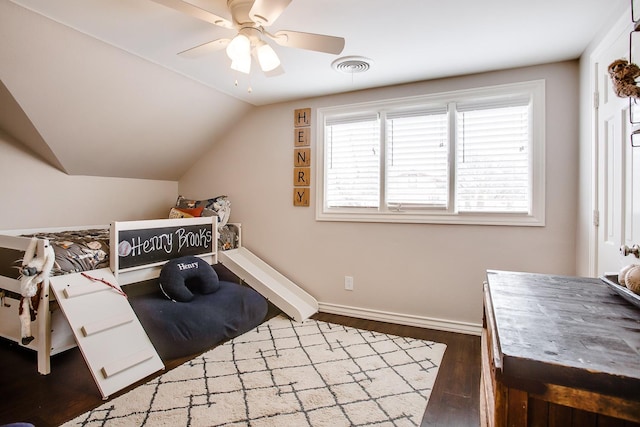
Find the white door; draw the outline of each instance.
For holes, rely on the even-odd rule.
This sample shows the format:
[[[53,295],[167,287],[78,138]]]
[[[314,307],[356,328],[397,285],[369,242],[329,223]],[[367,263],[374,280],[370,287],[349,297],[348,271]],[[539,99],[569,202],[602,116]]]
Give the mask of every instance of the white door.
[[[620,98],[613,92],[611,80],[608,74],[608,64],[619,58],[629,58],[629,39],[628,34],[623,34],[609,48],[602,51],[596,59],[597,97],[598,101],[595,113],[596,121],[598,163],[597,180],[598,184],[596,220],[598,224],[597,235],[596,274],[601,275],[606,272],[615,272],[628,263],[640,262],[634,255],[624,256],[619,252],[622,245],[632,246],[640,243],[640,176],[633,175],[640,175],[640,148],[632,148],[630,141],[632,126],[629,119],[629,98]]]

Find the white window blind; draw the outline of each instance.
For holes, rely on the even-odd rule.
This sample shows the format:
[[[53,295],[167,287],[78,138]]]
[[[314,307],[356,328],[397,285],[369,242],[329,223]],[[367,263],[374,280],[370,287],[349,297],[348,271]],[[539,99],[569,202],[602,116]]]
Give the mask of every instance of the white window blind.
[[[388,114],[386,120],[387,147],[386,156],[386,200],[388,206],[399,208],[426,206],[445,208],[448,203],[448,176],[449,172],[448,159],[448,143],[447,120],[446,108],[441,111],[429,113],[424,112]]]
[[[479,109],[464,111],[457,110],[457,142],[456,207],[459,212],[487,212],[526,213],[530,211],[530,192],[529,105],[524,105]]]
[[[379,122],[377,115],[357,118],[328,120],[325,127],[326,166],[325,185],[326,192],[325,197],[326,206],[330,208],[343,207],[375,208],[379,206],[380,195],[380,145]]]

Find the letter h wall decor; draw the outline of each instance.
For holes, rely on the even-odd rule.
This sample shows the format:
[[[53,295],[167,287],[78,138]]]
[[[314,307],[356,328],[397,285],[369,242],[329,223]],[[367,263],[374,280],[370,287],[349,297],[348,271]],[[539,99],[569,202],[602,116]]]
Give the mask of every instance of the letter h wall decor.
[[[294,206],[309,206],[311,178],[311,156],[310,141],[311,109],[309,108],[294,110],[294,147],[293,190],[293,202]]]

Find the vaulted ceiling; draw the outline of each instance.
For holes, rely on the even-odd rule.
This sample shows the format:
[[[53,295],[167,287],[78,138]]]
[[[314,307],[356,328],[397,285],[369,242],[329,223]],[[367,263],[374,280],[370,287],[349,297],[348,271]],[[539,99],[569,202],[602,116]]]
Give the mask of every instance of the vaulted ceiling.
[[[256,107],[272,103],[376,87],[578,58],[599,30],[626,12],[628,0],[541,0],[529,3],[504,0],[442,2],[434,0],[293,0],[268,30],[286,29],[345,37],[345,49],[339,56],[273,45],[286,73],[268,78],[255,67],[249,76],[231,71],[223,49],[193,60],[176,55],[181,51],[214,39],[232,37],[235,32],[211,24],[149,0],[0,0],[0,127],[53,166],[69,174],[177,180],[201,154],[210,149],[235,124]],[[366,57],[371,65],[367,73],[341,73],[332,68],[332,61],[351,56]],[[230,19],[225,0],[190,0],[193,5]]]

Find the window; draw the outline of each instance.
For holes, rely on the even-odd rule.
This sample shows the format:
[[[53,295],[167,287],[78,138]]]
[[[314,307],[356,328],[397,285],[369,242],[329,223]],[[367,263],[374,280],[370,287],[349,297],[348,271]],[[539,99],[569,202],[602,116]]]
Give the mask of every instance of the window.
[[[349,106],[318,109],[319,127],[317,213],[318,220],[457,223],[484,224],[544,225],[544,81],[531,82]]]

